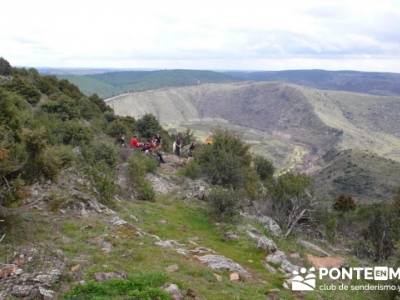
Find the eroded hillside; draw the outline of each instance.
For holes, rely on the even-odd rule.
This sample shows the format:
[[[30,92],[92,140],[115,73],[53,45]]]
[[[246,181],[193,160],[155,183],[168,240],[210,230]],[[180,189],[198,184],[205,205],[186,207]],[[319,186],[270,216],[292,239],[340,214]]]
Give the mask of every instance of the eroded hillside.
[[[210,84],[196,86],[164,89],[126,94],[108,99],[107,103],[120,115],[139,117],[147,113],[153,114],[168,128],[191,128],[200,139],[204,139],[215,127],[224,127],[240,132],[245,140],[252,145],[253,151],[273,159],[275,164],[283,170],[294,168],[311,173],[316,173],[325,168],[327,163],[322,157],[330,151],[343,151],[349,149],[368,151],[384,158],[400,162],[400,124],[398,120],[400,113],[400,97],[371,95],[337,91],[324,91],[293,85],[274,82],[262,83],[242,83]],[[384,185],[382,197],[387,196],[392,187],[387,186],[387,178],[381,177],[382,171],[375,178]],[[370,200],[375,195],[361,191],[354,191],[357,196]],[[394,176],[392,171],[387,173],[389,177]],[[396,170],[400,167],[393,163]]]

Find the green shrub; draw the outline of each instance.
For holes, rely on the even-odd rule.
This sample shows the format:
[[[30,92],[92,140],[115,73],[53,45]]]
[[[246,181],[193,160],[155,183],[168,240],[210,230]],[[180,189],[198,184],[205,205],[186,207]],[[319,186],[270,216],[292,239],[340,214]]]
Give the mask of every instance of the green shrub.
[[[201,169],[197,162],[194,160],[190,160],[190,161],[186,163],[186,164],[183,168],[179,170],[179,174],[186,177],[193,179],[193,180],[199,178],[201,175]]]
[[[290,228],[295,220],[294,216],[298,216],[304,210],[310,210],[313,204],[312,202],[313,198],[312,191],[312,180],[308,175],[289,172],[278,177],[276,181],[271,185],[270,190],[272,201],[272,209],[276,220],[282,228]]]
[[[254,165],[255,169],[261,180],[265,181],[268,180],[270,181],[273,177],[273,175],[275,171],[275,169],[272,162],[269,160],[261,156],[256,156],[254,159]]]
[[[116,178],[115,170],[103,161],[87,167],[85,172],[88,174],[91,185],[95,192],[98,198],[102,203],[107,204],[111,203],[115,194],[118,192],[118,187],[115,182]]]
[[[74,154],[71,148],[67,146],[61,145],[57,145],[55,146],[47,146],[41,154],[40,161],[41,169],[44,176],[49,179],[54,180],[58,177],[57,176],[62,169],[70,165],[74,159]]]
[[[329,215],[325,222],[325,234],[327,239],[330,243],[334,243],[336,238],[337,220],[336,216],[334,215]]]
[[[140,200],[153,201],[155,198],[155,192],[151,183],[143,177],[135,182],[135,188],[137,195]]]
[[[39,102],[41,95],[40,91],[31,83],[28,81],[18,76],[14,76],[12,80],[8,85],[9,89],[16,92],[17,93],[24,97],[30,104],[35,104]]]
[[[115,146],[111,144],[104,142],[100,142],[98,143],[93,143],[89,145],[85,145],[82,149],[82,153],[87,163],[92,164],[100,163],[104,163],[111,167],[115,167],[118,161],[118,152]]]
[[[199,149],[195,156],[195,160],[199,165],[203,174],[210,180],[212,184],[220,185],[237,189],[243,188],[246,182],[246,177],[249,171],[251,162],[251,156],[249,152],[249,146],[243,143],[239,137],[229,131],[217,130],[213,135],[213,143],[210,145],[205,145]]]
[[[146,114],[141,118],[137,120],[136,125],[136,130],[139,132],[140,136],[147,139],[152,137],[161,131],[161,127],[158,121],[153,114]]]
[[[355,201],[352,196],[342,194],[336,198],[332,208],[338,211],[345,212],[353,210],[356,208],[356,204]]]
[[[171,298],[169,294],[161,288],[166,283],[167,278],[164,274],[158,273],[143,273],[133,276],[129,276],[128,279],[115,279],[102,282],[98,282],[90,281],[83,285],[77,285],[70,291],[64,295],[64,299],[84,299],[88,300],[109,299],[138,299],[149,300],[153,299],[164,300],[170,300]]]
[[[73,99],[63,94],[59,95],[55,95],[52,99],[45,103],[41,106],[41,110],[47,113],[57,115],[60,119],[64,121],[79,118],[80,116],[80,110],[75,99]]]
[[[225,189],[221,187],[216,187],[212,189],[207,197],[208,205],[209,205],[210,213],[216,218],[221,221],[231,222],[235,220],[239,213],[240,201],[240,197],[237,192],[231,189]]]
[[[128,164],[129,162],[129,166],[130,172],[133,172],[132,176],[139,175],[137,176],[142,177],[147,173],[153,173],[157,170],[158,165],[157,161],[153,158],[148,156],[141,152],[135,152],[129,159]]]
[[[157,162],[153,159],[143,154],[138,152],[133,154],[128,161],[128,166],[129,176],[135,188],[137,195],[141,200],[145,200],[152,201],[155,197],[155,193],[151,183],[147,180],[145,178],[146,173],[155,171],[157,167]]]

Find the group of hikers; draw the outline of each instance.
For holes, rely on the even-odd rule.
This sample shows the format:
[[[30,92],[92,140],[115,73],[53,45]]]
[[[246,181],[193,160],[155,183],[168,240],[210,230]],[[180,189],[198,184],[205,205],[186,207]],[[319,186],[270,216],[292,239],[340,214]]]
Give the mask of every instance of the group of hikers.
[[[129,148],[134,149],[140,150],[146,154],[155,154],[157,157],[160,163],[165,163],[161,150],[162,146],[162,138],[159,133],[148,139],[146,142],[140,142],[138,137],[135,134],[130,140],[129,145],[127,145],[126,140],[124,135],[118,136],[117,142],[120,146],[125,147],[129,146]],[[178,156],[181,156],[184,145],[182,134],[178,133],[175,140],[173,144],[173,153]],[[188,148],[188,156],[191,157],[195,147],[195,143],[193,141]]]

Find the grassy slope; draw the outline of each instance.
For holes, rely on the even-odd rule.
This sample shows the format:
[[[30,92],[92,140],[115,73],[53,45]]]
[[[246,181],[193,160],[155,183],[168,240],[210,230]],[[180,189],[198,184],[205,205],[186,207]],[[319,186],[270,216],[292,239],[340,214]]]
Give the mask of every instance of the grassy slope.
[[[84,75],[78,76],[72,75],[62,75],[59,77],[67,79],[75,84],[86,94],[96,93],[101,96],[106,98],[129,91],[139,91],[155,89],[166,87],[197,85],[203,83],[209,83],[218,82],[218,83],[235,81],[237,80],[226,74],[211,71],[189,70],[161,70],[159,71],[131,71],[111,72],[100,74]]]
[[[77,264],[82,265],[78,273],[67,272],[58,288],[61,292],[66,291],[79,279],[91,280],[95,272],[124,271],[132,275],[144,272],[165,272],[165,267],[176,263],[180,269],[176,272],[167,274],[168,282],[175,282],[184,290],[189,288],[204,299],[214,300],[227,299],[264,299],[271,288],[280,288],[279,295],[281,299],[296,299],[295,295],[281,287],[283,278],[279,275],[268,273],[261,263],[266,254],[256,248],[254,243],[242,234],[239,241],[224,242],[222,238],[224,230],[231,228],[210,222],[202,205],[195,202],[179,202],[167,196],[158,198],[157,202],[120,202],[120,213],[126,220],[130,220],[129,215],[133,214],[139,218],[138,226],[165,239],[174,239],[187,244],[188,239],[197,237],[200,245],[209,247],[241,264],[252,273],[254,278],[248,281],[238,283],[230,282],[227,274],[222,274],[223,280],[218,283],[211,270],[192,259],[188,259],[172,250],[160,248],[154,245],[154,240],[149,238],[139,238],[133,229],[125,227],[111,227],[104,218],[97,216],[81,217],[61,216],[53,213],[45,214],[35,211],[23,213],[15,220],[19,226],[12,226],[12,234],[7,239],[7,244],[0,244],[0,256],[2,260],[11,249],[8,245],[33,245],[39,249],[46,249],[43,255],[52,255],[52,251],[60,248],[69,259],[69,268]],[[376,299],[377,295],[373,294],[352,293],[313,292],[299,298],[304,299],[317,299],[321,296],[325,299]],[[109,254],[103,253],[99,247],[88,242],[88,241],[101,235],[114,246]],[[297,251],[303,255],[305,251],[292,240],[282,240],[278,242],[278,247],[288,253]],[[159,224],[160,219],[166,220],[168,224]],[[42,265],[45,261],[39,260],[33,263]]]
[[[84,94],[89,95],[96,93],[101,97],[107,97],[119,93],[119,89],[112,85],[105,82],[89,76],[90,75],[58,75],[59,78],[66,79],[72,83],[79,87],[79,88]]]

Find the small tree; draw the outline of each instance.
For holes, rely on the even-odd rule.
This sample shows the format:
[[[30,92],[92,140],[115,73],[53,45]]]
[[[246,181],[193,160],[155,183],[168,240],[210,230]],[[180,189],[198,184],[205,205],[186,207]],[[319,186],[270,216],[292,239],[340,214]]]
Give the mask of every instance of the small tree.
[[[272,199],[272,207],[274,216],[281,226],[287,229],[286,236],[288,236],[299,222],[310,217],[310,213],[313,205],[313,197],[311,189],[312,185],[312,182],[310,177],[304,174],[298,174],[290,172],[279,176],[275,183],[273,184],[271,193]]]
[[[145,138],[149,138],[155,135],[160,132],[162,128],[161,127],[158,121],[153,114],[146,114],[136,122],[136,128],[140,135]]]
[[[261,156],[256,156],[254,159],[254,165],[255,169],[261,180],[265,181],[267,180],[271,180],[273,176],[275,169],[272,162],[269,160]]]
[[[332,208],[338,211],[345,212],[356,209],[356,205],[355,201],[351,195],[348,195],[342,194],[336,198],[334,203]]]
[[[374,251],[375,261],[381,261],[386,259],[394,253],[395,247],[395,242],[398,238],[399,234],[398,230],[398,218],[394,215],[392,210],[383,207],[373,206],[373,214],[369,222],[367,230],[364,233],[364,239],[372,243],[372,247]]]
[[[11,75],[12,72],[12,68],[9,62],[3,58],[1,56],[0,59],[0,75],[7,76]]]
[[[251,165],[251,156],[249,152],[249,146],[242,142],[240,138],[232,132],[221,130],[217,130],[213,135],[213,143],[210,145],[204,145],[195,156],[196,161],[200,167],[203,174],[210,180],[212,184],[221,185],[227,187],[231,187],[234,189],[240,189],[244,187],[246,182],[246,177],[248,176]]]
[[[221,187],[214,187],[210,192],[207,198],[211,214],[215,217],[220,221],[230,222],[234,221],[239,212],[239,205],[240,205],[238,193],[230,189],[225,189]]]

